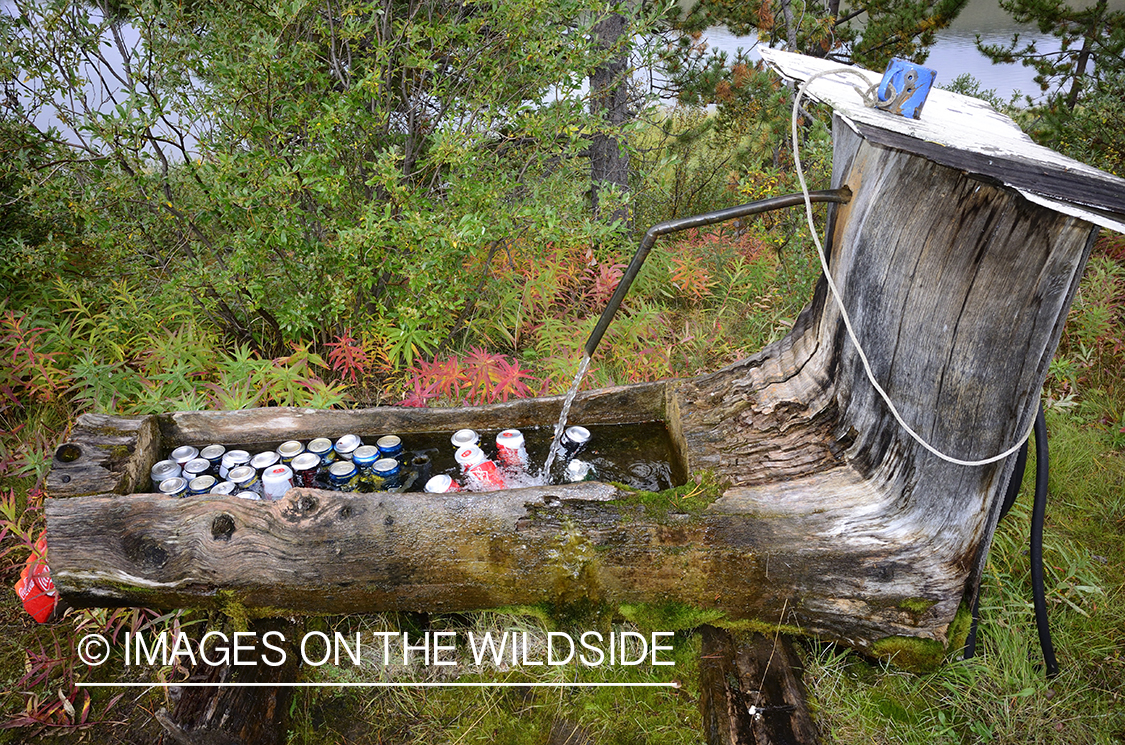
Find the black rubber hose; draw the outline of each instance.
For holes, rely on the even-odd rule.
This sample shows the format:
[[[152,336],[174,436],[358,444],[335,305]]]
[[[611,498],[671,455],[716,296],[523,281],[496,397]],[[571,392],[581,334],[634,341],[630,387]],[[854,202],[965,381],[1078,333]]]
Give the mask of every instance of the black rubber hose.
[[[1018,452],[1016,462],[1006,492],[998,520],[1003,520],[1010,510],[1017,498],[1020,490],[1025,472],[1029,448],[1026,440]],[[963,654],[963,659],[971,659],[975,654],[976,639],[979,620],[980,594],[979,589],[974,599],[971,615],[972,619]]]
[[[1047,677],[1052,678],[1058,675],[1059,669],[1055,657],[1047,617],[1044,587],[1042,553],[1043,527],[1048,487],[1049,453],[1044,411],[1041,402],[1034,427],[1036,443],[1036,482],[1031,529],[1030,555],[1032,586],[1037,630],[1046,668]]]
[[[1034,425],[1036,448],[1036,473],[1030,544],[1030,559],[1033,597],[1037,630],[1048,677],[1054,678],[1059,671],[1053,648],[1046,611],[1042,556],[1042,537],[1048,487],[1049,467],[1049,447],[1043,407],[1040,402]],[[1006,515],[1014,503],[1023,479],[1029,449],[1026,443],[1019,453],[1001,510],[1000,520]],[[975,654],[976,638],[979,621],[979,590],[973,602],[971,627],[964,647],[963,659],[971,659]]]
[[[802,192],[770,198],[709,213],[666,221],[653,226],[647,231],[617,287],[583,348],[587,357],[592,357],[606,330],[658,237],[692,228],[702,227],[737,218],[805,204],[805,196]],[[809,200],[814,203],[847,203],[851,197],[851,190],[845,186],[838,189],[808,192]]]

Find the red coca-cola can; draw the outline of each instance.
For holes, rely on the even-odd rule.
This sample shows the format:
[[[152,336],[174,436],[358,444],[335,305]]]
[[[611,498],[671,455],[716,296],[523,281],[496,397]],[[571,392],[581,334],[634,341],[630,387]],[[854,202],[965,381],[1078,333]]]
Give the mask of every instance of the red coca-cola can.
[[[504,429],[496,437],[498,459],[504,467],[514,470],[523,470],[527,464],[527,455],[524,436],[518,429]]]
[[[474,445],[459,449],[455,456],[467,477],[468,485],[479,490],[488,491],[502,489],[506,486],[504,478],[494,462],[488,459],[480,448]]]
[[[426,483],[424,489],[425,493],[450,493],[462,491],[461,486],[449,476],[445,474],[438,474],[429,479]]]
[[[27,612],[39,623],[45,623],[54,611],[58,602],[58,593],[50,576],[49,569],[45,559],[46,550],[45,539],[41,538],[36,545],[36,552],[29,557],[17,583],[15,589]]]

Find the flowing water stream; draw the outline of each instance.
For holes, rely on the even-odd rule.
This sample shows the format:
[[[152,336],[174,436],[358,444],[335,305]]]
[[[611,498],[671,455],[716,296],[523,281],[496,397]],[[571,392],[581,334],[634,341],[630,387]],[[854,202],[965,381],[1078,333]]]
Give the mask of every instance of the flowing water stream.
[[[570,409],[577,394],[581,381],[589,367],[592,358],[588,355],[584,354],[572,384],[565,397],[558,421],[555,426],[554,435],[541,475],[543,483],[549,483],[551,467],[561,447],[561,438],[565,430]]]

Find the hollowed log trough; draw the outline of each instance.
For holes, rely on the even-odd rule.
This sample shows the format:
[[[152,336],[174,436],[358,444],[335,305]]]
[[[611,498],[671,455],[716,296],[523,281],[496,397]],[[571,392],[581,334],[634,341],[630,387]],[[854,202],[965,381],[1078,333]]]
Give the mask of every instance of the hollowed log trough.
[[[464,611],[518,604],[683,604],[720,611],[729,626],[783,627],[878,653],[885,640],[908,636],[938,650],[950,643],[950,626],[962,602],[974,593],[1015,457],[978,467],[955,466],[926,451],[894,421],[868,381],[823,279],[787,337],[751,357],[709,375],[588,392],[578,397],[571,420],[584,423],[663,422],[687,474],[721,484],[704,504],[679,492],[654,496],[599,482],[475,494],[345,494],[296,488],[275,504],[216,497],[169,498],[149,493],[148,470],[160,452],[181,444],[268,443],[353,432],[363,436],[553,424],[562,400],[549,397],[476,408],[423,410],[390,407],[351,411],[280,409],[166,414],[139,418],[81,417],[69,440],[82,452],[72,463],[56,462],[48,478],[47,518],[50,570],[64,598],[74,605],[220,608],[235,602],[256,616],[397,610]],[[829,208],[826,238],[832,271],[875,375],[911,426],[939,450],[970,461],[1006,450],[1029,430],[1045,375],[1099,224],[1122,229],[1125,182],[1018,140],[1025,154],[1004,155],[986,130],[972,148],[909,129],[920,125],[851,103],[848,84],[821,79],[811,91],[835,107],[833,187],[850,187],[851,202]],[[987,106],[935,90],[924,113],[963,108],[974,122],[999,119]],[[770,58],[791,77],[805,77],[821,63],[774,52]],[[974,127],[937,122],[938,130]]]

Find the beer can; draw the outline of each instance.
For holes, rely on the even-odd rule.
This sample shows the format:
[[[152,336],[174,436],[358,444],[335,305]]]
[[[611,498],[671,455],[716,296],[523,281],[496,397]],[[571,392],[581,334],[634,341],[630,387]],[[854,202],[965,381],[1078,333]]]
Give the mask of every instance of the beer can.
[[[400,486],[402,482],[402,475],[401,466],[398,460],[394,458],[381,458],[374,463],[372,467],[372,472],[375,477],[382,480],[382,485],[384,489],[390,489]]]
[[[480,439],[479,434],[475,431],[471,429],[461,429],[454,433],[450,439],[455,449],[460,449],[472,445],[477,445]]]
[[[596,477],[596,473],[592,465],[584,461],[575,459],[568,462],[566,469],[566,477],[569,482],[591,481]]]
[[[336,460],[336,456],[333,446],[332,441],[327,438],[316,438],[309,442],[307,448],[308,452],[315,454],[320,458],[321,465],[327,467]]]
[[[158,462],[152,466],[150,473],[154,488],[159,488],[160,483],[168,479],[182,476],[182,470],[179,464],[172,460],[164,460]]]
[[[209,472],[213,475],[218,475],[222,464],[222,459],[226,452],[226,448],[220,444],[212,444],[202,449],[198,456],[207,460],[211,463],[212,468]]]
[[[182,474],[184,478],[190,482],[194,478],[207,474],[211,468],[211,462],[204,458],[195,458],[182,465]]]
[[[235,494],[236,497],[244,499],[260,501],[262,499],[260,495],[253,491],[242,491]]]
[[[505,488],[505,482],[495,463],[487,458],[481,449],[474,445],[459,449],[454,457],[461,466],[468,480],[467,485],[474,487],[479,490],[489,491]]]
[[[381,451],[378,447],[369,445],[362,445],[353,452],[352,460],[359,472],[369,468],[378,460],[382,457]]]
[[[275,451],[263,451],[254,455],[250,462],[250,466],[259,472],[278,464],[280,460],[280,455]]]
[[[515,470],[521,470],[527,466],[527,454],[525,446],[525,438],[518,429],[506,429],[497,434],[496,441],[498,459],[503,466]]]
[[[283,464],[279,464],[266,469],[262,474],[261,479],[263,491],[263,497],[268,500],[275,501],[284,497],[285,493],[294,486],[293,479],[294,472],[290,467]]]
[[[305,448],[301,442],[295,440],[291,440],[283,443],[277,447],[277,452],[280,457],[280,462],[289,467],[296,456],[304,452]]]
[[[252,466],[246,465],[232,468],[228,474],[228,479],[234,483],[238,491],[253,491],[260,494],[262,486],[256,471]]]
[[[211,490],[211,494],[232,495],[236,492],[236,485],[230,481],[223,481],[214,485]]]
[[[188,490],[188,485],[187,481],[180,477],[173,477],[160,482],[159,487],[160,492],[168,496],[177,497],[182,497],[187,496]]]
[[[188,482],[188,494],[192,496],[196,496],[210,493],[213,487],[217,484],[217,480],[214,476],[208,475],[201,475]]]
[[[251,457],[248,451],[235,449],[237,450],[229,450],[222,456],[219,474],[219,478],[229,479],[229,471],[240,466],[246,466],[250,464]]]
[[[349,460],[341,460],[333,463],[328,470],[328,479],[330,488],[336,491],[351,492],[356,491],[358,487],[358,474],[356,469],[354,463]]]
[[[378,438],[376,444],[380,453],[385,457],[392,458],[396,458],[402,454],[403,450],[403,444],[401,438],[395,435],[387,435]]]
[[[580,426],[572,426],[567,428],[560,439],[560,444],[568,455],[572,456],[579,450],[588,443],[591,438],[591,433],[587,428]]]
[[[321,465],[320,457],[314,453],[306,452],[295,457],[291,465],[294,473],[294,479],[296,484],[302,487],[309,488],[316,488],[319,486],[316,480],[318,471]]]
[[[449,476],[445,474],[438,474],[427,480],[424,490],[428,493],[452,493],[461,491],[460,485]]]
[[[363,444],[359,436],[352,434],[345,434],[336,441],[334,448],[337,454],[344,459],[351,460],[354,452],[357,448]]]
[[[182,466],[189,461],[198,457],[199,452],[195,447],[185,445],[176,448],[170,453],[169,458]]]

